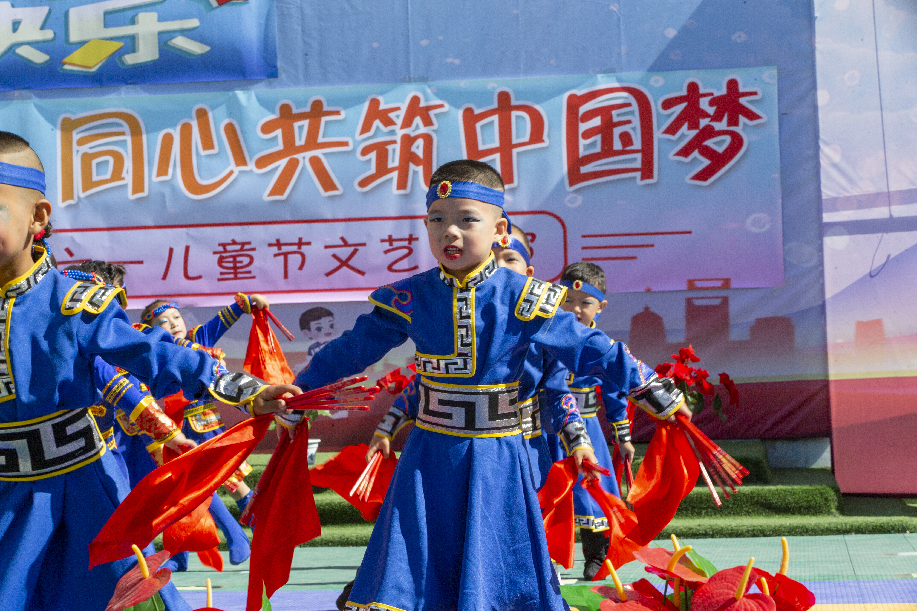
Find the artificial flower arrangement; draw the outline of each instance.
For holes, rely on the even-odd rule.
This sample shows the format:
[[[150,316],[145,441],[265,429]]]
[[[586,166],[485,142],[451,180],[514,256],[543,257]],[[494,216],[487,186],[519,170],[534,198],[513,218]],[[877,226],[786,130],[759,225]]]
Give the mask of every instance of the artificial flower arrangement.
[[[722,503],[714,485],[719,485],[725,499],[735,492],[748,471],[700,432],[686,419],[679,415],[678,420],[698,461],[699,470],[717,507]],[[686,403],[694,414],[700,414],[706,406],[708,396],[712,398],[712,408],[722,421],[726,420],[721,396],[717,392],[716,386],[708,381],[709,371],[691,365],[701,360],[696,354],[692,345],[678,349],[678,354],[671,354],[675,362],[658,364],[655,371],[661,376],[672,378],[684,395]],[[737,407],[739,403],[739,395],[737,387],[728,374],[721,372],[718,378],[729,396],[729,405]]]
[[[691,546],[681,546],[677,538],[672,535],[673,551],[658,547],[645,547],[634,552],[634,557],[645,564],[646,571],[666,581],[661,591],[646,578],[626,585],[621,583],[610,562],[605,562],[615,586],[602,585],[588,586],[561,586],[561,593],[572,609],[581,611],[807,611],[816,603],[814,594],[801,583],[786,576],[789,554],[786,539],[782,538],[783,556],[779,570],[773,574],[753,566],[754,558],[749,559],[748,564],[718,571],[711,562],[693,550]]]
[[[687,405],[695,414],[701,413],[705,407],[707,397],[712,397],[712,407],[715,412],[722,420],[726,421],[726,416],[723,411],[723,402],[721,397],[716,391],[716,387],[708,381],[709,374],[707,370],[691,365],[701,360],[696,354],[691,344],[686,348],[680,348],[678,354],[672,354],[673,363],[664,363],[657,365],[655,370],[660,376],[672,378],[678,387],[684,394]],[[739,395],[737,387],[729,375],[723,372],[719,374],[719,380],[727,392],[730,406],[739,406]]]

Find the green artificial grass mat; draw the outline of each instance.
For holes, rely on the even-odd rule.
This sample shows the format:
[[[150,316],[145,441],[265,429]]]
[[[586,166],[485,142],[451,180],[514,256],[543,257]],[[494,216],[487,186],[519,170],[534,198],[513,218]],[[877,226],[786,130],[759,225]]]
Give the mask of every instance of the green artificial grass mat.
[[[706,487],[694,489],[680,504],[676,517],[763,516],[786,515],[828,516],[837,514],[838,499],[834,490],[827,486],[781,486],[743,485],[729,499],[725,499],[721,490],[717,490],[723,505],[717,508],[709,491]]]
[[[770,469],[771,477],[771,483],[778,485],[815,485],[828,486],[839,492],[839,488],[830,468],[786,468],[784,469]]]
[[[725,538],[787,536],[809,536],[861,534],[884,534],[917,532],[917,517],[892,516],[888,517],[864,516],[777,516],[773,517],[684,518],[675,517],[658,538],[668,538],[672,533],[681,538]]]

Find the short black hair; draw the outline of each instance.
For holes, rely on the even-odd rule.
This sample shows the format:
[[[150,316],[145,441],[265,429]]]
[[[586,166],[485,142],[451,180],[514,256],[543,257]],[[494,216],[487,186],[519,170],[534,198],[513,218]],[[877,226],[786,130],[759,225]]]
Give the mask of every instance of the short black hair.
[[[40,159],[31,146],[29,142],[20,136],[11,132],[4,131],[0,131],[0,155],[19,153],[27,149],[31,151],[34,155],[40,170],[44,171],[43,165]]]
[[[96,273],[106,284],[118,286],[123,285],[123,281],[126,274],[126,269],[120,265],[98,260],[91,260],[89,261],[84,261],[76,265],[70,267],[67,269],[75,269],[89,273]]]
[[[606,292],[606,278],[603,269],[596,264],[584,261],[570,264],[562,271],[561,280],[570,281],[580,280],[594,286],[604,293]]]
[[[498,171],[486,163],[479,161],[467,159],[462,159],[449,162],[442,165],[431,175],[431,185],[440,183],[445,180],[474,182],[493,189],[501,191],[505,190],[504,183]]]
[[[299,320],[300,329],[304,331],[308,329],[311,331],[311,323],[327,317],[334,317],[334,314],[328,309],[318,306],[320,307],[314,307],[304,311]]]

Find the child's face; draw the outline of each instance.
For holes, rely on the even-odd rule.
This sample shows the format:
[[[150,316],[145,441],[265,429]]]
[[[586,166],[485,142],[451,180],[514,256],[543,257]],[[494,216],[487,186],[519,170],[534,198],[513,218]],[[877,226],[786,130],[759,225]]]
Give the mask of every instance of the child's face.
[[[567,292],[566,301],[561,306],[563,310],[574,313],[580,323],[588,326],[607,304],[607,300],[600,301],[593,296],[583,291],[568,288]]]
[[[309,324],[309,328],[303,331],[304,336],[313,341],[327,342],[331,339],[335,331],[334,317],[329,316],[313,321]]]
[[[469,272],[473,270],[486,260],[491,250],[493,243],[499,241],[506,232],[506,221],[501,217],[499,207],[475,200],[464,198],[445,198],[433,202],[429,208],[425,224],[427,228],[430,248],[434,256],[442,266],[461,279]]]
[[[173,337],[183,339],[187,338],[187,330],[185,322],[179,310],[173,308],[169,308],[153,320],[153,325],[161,327],[170,333]]]
[[[32,237],[41,231],[47,224],[51,209],[50,203],[42,197],[38,191],[0,183],[0,280],[5,283],[27,272],[33,264],[31,247]],[[0,161],[13,164],[28,166],[21,154],[0,155]]]
[[[527,265],[521,254],[514,250],[509,248],[493,247],[493,251],[498,266],[507,268],[520,274],[525,275],[532,276],[534,272],[534,267]]]

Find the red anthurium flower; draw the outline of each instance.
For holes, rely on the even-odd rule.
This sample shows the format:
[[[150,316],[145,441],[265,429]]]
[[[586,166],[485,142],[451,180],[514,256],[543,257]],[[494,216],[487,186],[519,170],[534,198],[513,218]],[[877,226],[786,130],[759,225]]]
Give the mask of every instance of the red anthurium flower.
[[[120,611],[145,601],[152,597],[170,580],[171,570],[167,568],[158,569],[171,555],[166,549],[143,560],[135,567],[126,573],[118,582],[113,596],[106,607],[106,611]],[[138,548],[135,547],[139,559],[143,557]]]
[[[801,583],[779,573],[772,575],[760,569],[755,569],[761,577],[765,577],[771,596],[775,602],[777,611],[808,611],[816,602],[815,595]]]
[[[696,588],[708,581],[707,577],[695,571],[688,566],[685,558],[681,558],[670,571],[668,567],[674,554],[672,551],[656,547],[644,547],[634,552],[634,557],[646,565],[645,570],[663,578],[679,578],[686,587]]]
[[[776,606],[773,598],[760,593],[748,594],[748,590],[755,582],[759,575],[755,569],[751,569],[749,578],[743,588],[741,597],[737,599],[736,594],[747,568],[741,566],[720,571],[710,577],[707,582],[696,590],[691,600],[691,611],[776,611]]]
[[[615,586],[602,585],[594,587],[590,590],[608,599],[600,604],[601,611],[620,611],[646,609],[653,611],[672,611],[674,608],[648,580],[642,579],[637,582],[624,586],[627,602],[623,603]]]
[[[724,373],[720,373],[719,376],[720,382],[727,390],[729,394],[729,401],[730,405],[738,406],[739,402],[739,395],[738,390],[735,384],[728,374]]]

